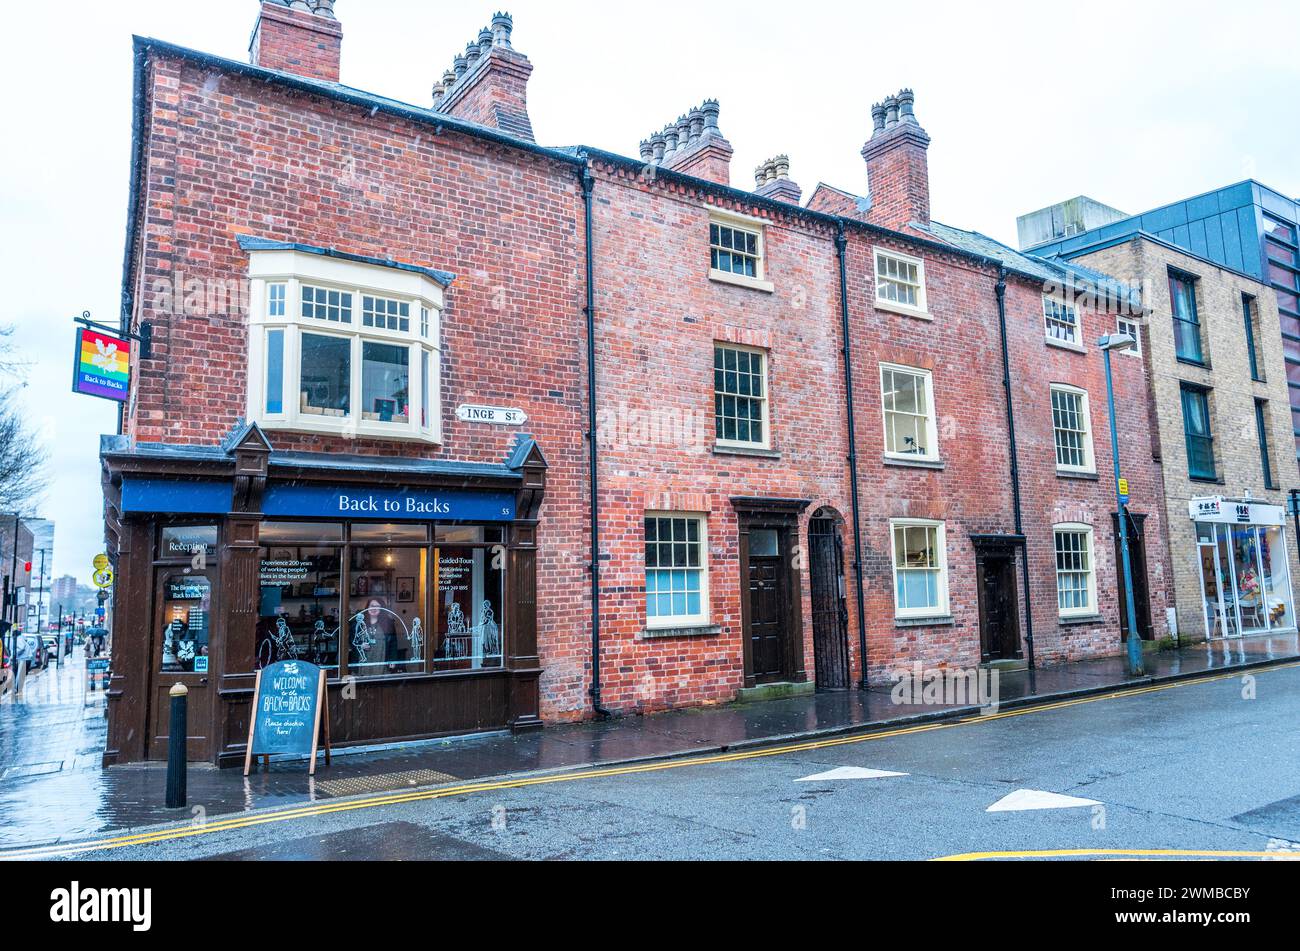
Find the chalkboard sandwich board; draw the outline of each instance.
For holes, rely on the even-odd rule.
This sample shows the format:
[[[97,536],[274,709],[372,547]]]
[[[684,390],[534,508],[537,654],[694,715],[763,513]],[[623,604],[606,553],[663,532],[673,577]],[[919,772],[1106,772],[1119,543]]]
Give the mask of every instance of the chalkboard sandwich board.
[[[310,754],[309,775],[315,775],[318,747],[323,725],[325,763],[330,765],[329,722],[325,670],[299,659],[277,662],[257,672],[244,772],[245,776],[249,775],[254,756],[262,756],[264,764],[269,764],[269,755],[288,754]]]

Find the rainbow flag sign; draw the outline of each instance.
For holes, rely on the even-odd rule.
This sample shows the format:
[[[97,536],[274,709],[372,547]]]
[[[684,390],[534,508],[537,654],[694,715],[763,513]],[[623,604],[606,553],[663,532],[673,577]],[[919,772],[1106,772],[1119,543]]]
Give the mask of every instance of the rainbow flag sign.
[[[127,400],[129,387],[130,342],[85,327],[76,332],[73,391],[84,394],[122,402]]]

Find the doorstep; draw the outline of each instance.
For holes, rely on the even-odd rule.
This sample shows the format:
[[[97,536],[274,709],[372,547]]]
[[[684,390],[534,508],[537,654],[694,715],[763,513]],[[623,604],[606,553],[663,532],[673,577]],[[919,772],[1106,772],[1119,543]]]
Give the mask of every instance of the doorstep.
[[[979,665],[981,669],[990,670],[996,670],[1001,672],[1020,671],[1024,671],[1028,669],[1028,662],[1026,658],[1016,659],[1004,659],[985,662]]]
[[[815,693],[815,684],[809,681],[800,683],[784,682],[766,684],[739,690],[736,697],[736,703],[759,702],[786,699],[793,697],[811,695]]]

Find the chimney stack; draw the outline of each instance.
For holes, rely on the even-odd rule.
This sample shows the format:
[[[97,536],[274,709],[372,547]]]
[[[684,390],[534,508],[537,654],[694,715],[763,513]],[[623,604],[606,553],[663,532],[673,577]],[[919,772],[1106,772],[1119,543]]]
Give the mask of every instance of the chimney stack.
[[[330,82],[339,82],[342,29],[334,14],[334,0],[263,0],[250,44],[250,62],[257,66]]]
[[[760,196],[794,204],[800,204],[803,190],[789,178],[789,157],[783,154],[770,159],[755,169],[756,188],[754,193]]]
[[[730,185],[730,164],[734,149],[722,135],[718,126],[720,107],[716,100],[706,100],[700,106],[694,107],[659,132],[653,134],[641,144],[641,156],[650,164],[726,185]]]
[[[903,229],[913,222],[928,226],[930,219],[930,208],[927,155],[930,138],[914,116],[914,93],[909,89],[905,89],[872,106],[873,132],[861,151],[866,164],[871,205],[867,217],[871,223],[897,230]]]
[[[511,40],[513,22],[510,14],[499,11],[467,46],[465,52],[454,57],[452,66],[433,86],[433,108],[447,115],[489,127],[531,141],[536,141],[527,109],[526,87],[533,68],[528,58],[514,49]]]

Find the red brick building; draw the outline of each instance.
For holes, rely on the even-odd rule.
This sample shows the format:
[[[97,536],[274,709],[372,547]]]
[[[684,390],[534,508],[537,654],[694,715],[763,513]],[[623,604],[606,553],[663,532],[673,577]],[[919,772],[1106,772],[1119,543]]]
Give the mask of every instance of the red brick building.
[[[715,102],[706,102],[642,143],[640,158],[536,144],[525,98],[531,63],[513,47],[510,17],[499,14],[435,84],[432,109],[399,103],[338,84],[342,32],[330,3],[264,2],[246,64],[150,40],[136,40],[136,128],[123,316],[129,330],[151,329],[151,353],[136,362],[121,434],[103,444],[108,540],[119,572],[108,762],[145,759],[166,750],[165,691],[178,681],[191,688],[191,756],[230,764],[243,758],[255,670],[292,657],[329,670],[335,742],[374,743],[733,700],[743,689],[850,688],[865,679],[884,683],[901,664],[963,666],[1022,659],[1031,629],[1038,663],[1120,650],[1104,376],[1095,337],[1115,329],[1115,314],[1076,293],[1108,284],[930,220],[925,135],[907,91],[879,106],[865,156],[870,199],[821,185],[804,208],[784,155],[759,168],[753,194],[729,187],[731,153]],[[1163,634],[1166,563],[1159,476],[1150,457],[1142,361],[1119,357],[1115,365],[1123,459],[1144,541],[1144,635]]]

